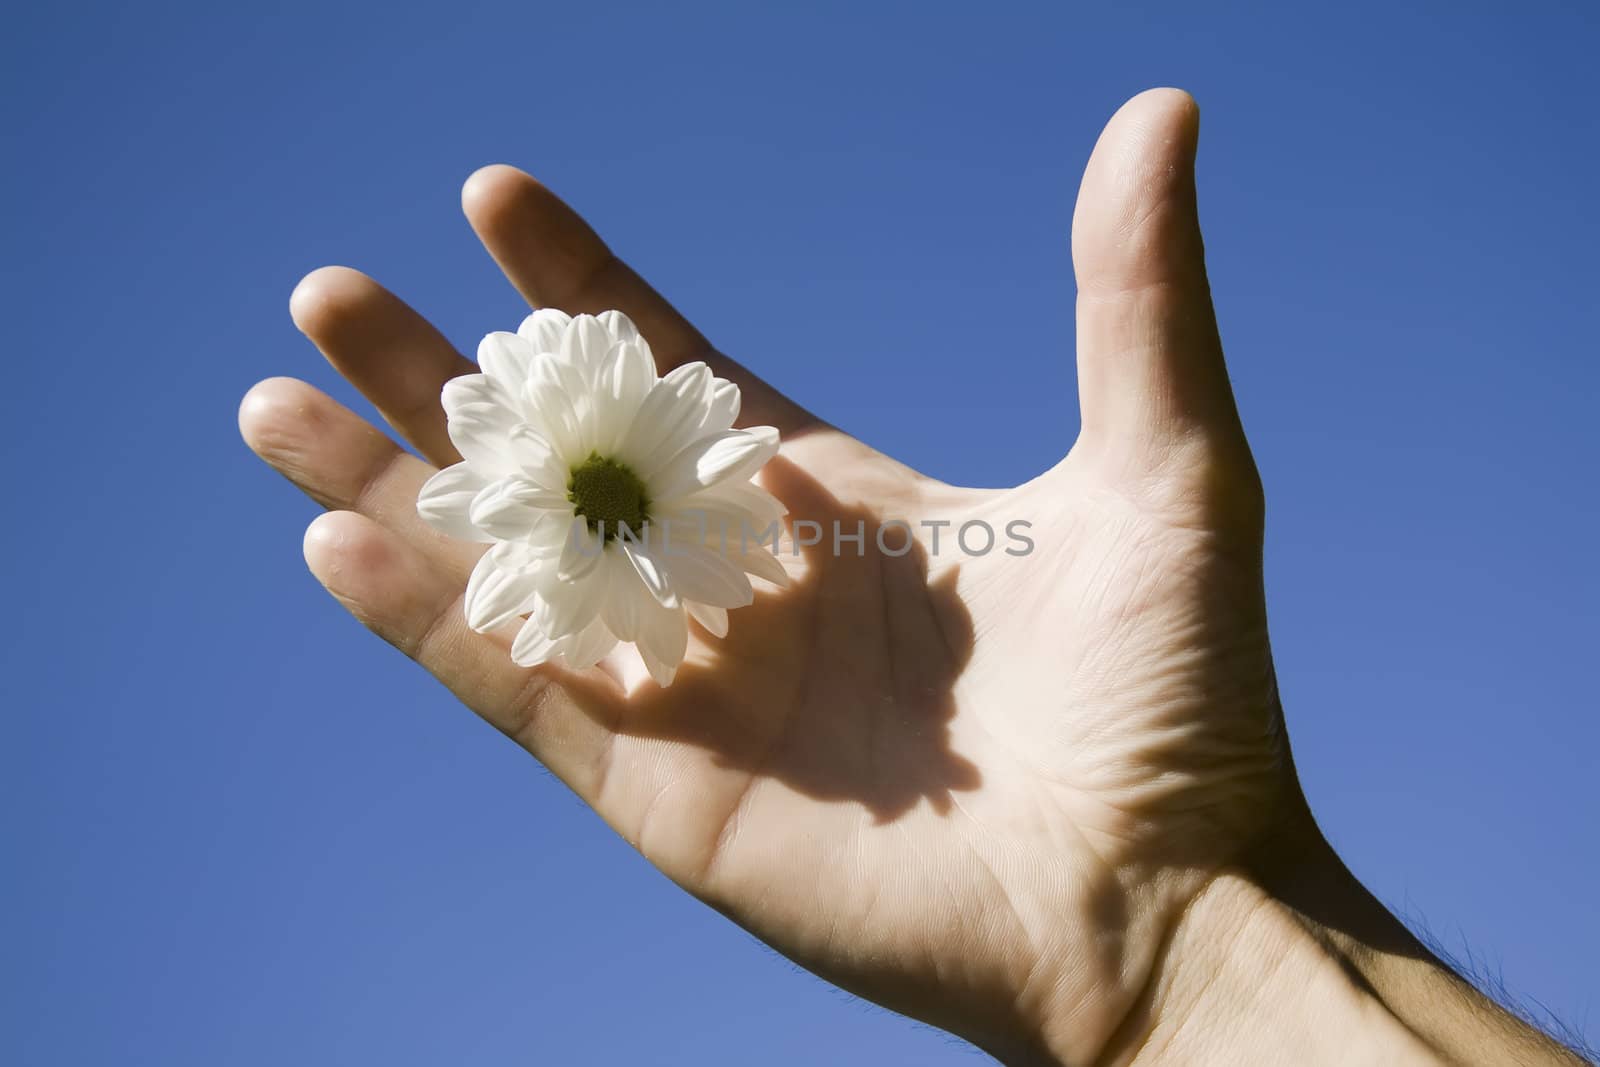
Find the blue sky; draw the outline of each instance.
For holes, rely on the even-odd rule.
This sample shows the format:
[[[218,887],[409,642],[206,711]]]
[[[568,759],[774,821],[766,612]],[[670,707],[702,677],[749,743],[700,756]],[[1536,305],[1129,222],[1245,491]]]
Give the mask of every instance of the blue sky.
[[[481,163],[516,162],[560,191],[723,347],[836,423],[947,481],[1012,485],[1055,462],[1077,432],[1067,231],[1079,173],[1102,123],[1125,97],[1154,84],[1189,88],[1204,112],[1199,181],[1211,274],[1236,389],[1269,493],[1268,586],[1279,672],[1299,766],[1315,812],[1354,870],[1385,900],[1500,971],[1509,986],[1595,1033],[1597,755],[1595,503],[1600,124],[1591,68],[1600,19],[1588,5],[1252,5],[826,6],[459,4],[35,6],[11,13],[0,76],[10,148],[2,174],[9,382],[0,397],[10,495],[0,557],[14,610],[4,625],[0,819],[7,857],[0,922],[0,1055],[24,1064],[972,1063],[971,1049],[823,986],[669,885],[551,778],[328,600],[300,562],[300,534],[314,507],[250,456],[234,431],[236,400],[255,379],[290,372],[352,399],[288,321],[286,297],[304,271],[337,261],[373,272],[467,346],[522,310],[459,216],[458,184]]]

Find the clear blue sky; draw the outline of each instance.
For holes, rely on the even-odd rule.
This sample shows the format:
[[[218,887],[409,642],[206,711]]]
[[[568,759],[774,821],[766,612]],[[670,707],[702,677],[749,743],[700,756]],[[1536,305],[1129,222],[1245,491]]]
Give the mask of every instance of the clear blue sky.
[[[1595,1033],[1597,819],[1597,343],[1600,17],[1590,4],[1288,5],[1097,5],[704,7],[453,3],[437,5],[32,5],[10,11],[0,75],[8,145],[4,168],[6,386],[3,674],[0,1059],[19,1064],[971,1064],[967,1047],[830,990],[668,885],[547,774],[340,611],[302,567],[299,535],[315,510],[237,441],[235,403],[255,379],[289,372],[350,397],[287,319],[286,299],[303,272],[329,262],[365,268],[430,314],[462,346],[517,321],[521,305],[476,245],[457,208],[460,180],[487,161],[521,164],[564,194],[718,342],[817,411],[914,465],[951,481],[1011,485],[1054,463],[1076,434],[1067,230],[1078,177],[1102,122],[1126,96],[1155,84],[1188,87],[1204,111],[1199,179],[1213,285],[1240,402],[1269,490],[1268,582],[1279,671],[1297,757],[1313,808],[1353,868],[1385,900],[1485,959],[1514,988]],[[858,338],[845,352],[824,345],[841,327]]]

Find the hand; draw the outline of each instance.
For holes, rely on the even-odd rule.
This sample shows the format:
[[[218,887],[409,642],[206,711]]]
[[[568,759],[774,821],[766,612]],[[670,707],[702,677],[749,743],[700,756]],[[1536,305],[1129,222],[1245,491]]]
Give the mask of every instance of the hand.
[[[591,312],[617,307],[637,321],[662,367],[703,358],[745,390],[745,423],[780,426],[786,444],[762,478],[796,518],[820,522],[825,539],[789,563],[796,582],[735,613],[726,639],[696,639],[673,687],[623,686],[605,667],[582,675],[514,667],[505,637],[469,631],[459,601],[478,546],[445,540],[415,517],[416,490],[436,467],[456,462],[438,399],[444,381],[474,369],[423,318],[359,273],[331,267],[308,276],[291,300],[295,322],[433,465],[420,461],[309,385],[281,378],[262,383],[244,400],[240,425],[250,446],[328,509],[305,536],[308,565],[336,598],[555,772],[667,875],[814,972],[874,1000],[959,1033],[1004,1057],[1084,1063],[1129,1058],[1162,1027],[1172,986],[1217,951],[1191,928],[1201,915],[1215,932],[1255,926],[1256,892],[1226,885],[1261,853],[1300,854],[1314,838],[1290,765],[1269,652],[1261,582],[1262,495],[1231,395],[1207,288],[1192,176],[1198,114],[1186,94],[1160,89],[1135,98],[1111,120],[1088,166],[1073,226],[1082,436],[1054,470],[1007,492],[950,487],[915,472],[807,414],[719,354],[546,188],[507,166],[480,170],[464,187],[464,210],[485,246],[532,305]],[[874,531],[897,519],[917,533],[915,549],[898,557],[877,550]],[[956,529],[980,519],[1001,536],[986,556],[959,551]],[[1005,529],[1023,519],[1035,550],[1008,556]],[[864,522],[866,549],[833,552],[833,527],[852,533]],[[883,540],[897,552],[906,530],[892,525]]]

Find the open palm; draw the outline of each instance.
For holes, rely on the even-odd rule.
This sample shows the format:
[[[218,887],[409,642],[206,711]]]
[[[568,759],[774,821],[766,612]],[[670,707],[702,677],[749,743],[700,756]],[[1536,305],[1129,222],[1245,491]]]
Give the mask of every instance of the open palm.
[[[786,443],[762,479],[798,519],[816,521],[828,535],[790,564],[796,582],[735,613],[726,639],[695,639],[674,686],[663,690],[606,667],[580,675],[515,667],[505,638],[469,631],[459,602],[478,547],[441,538],[415,516],[416,491],[435,468],[456,461],[438,399],[444,381],[475,369],[418,315],[361,274],[333,267],[312,274],[294,294],[295,321],[430,462],[425,463],[309,385],[283,378],[261,383],[246,397],[240,420],[249,445],[327,508],[305,539],[311,569],[357,617],[434,673],[467,704],[543,761],[668,875],[807,967],[857,992],[1017,1057],[1045,1045],[1096,1058],[1148,985],[1176,918],[1209,876],[1253,844],[1293,784],[1276,703],[1261,593],[1259,484],[1235,412],[1210,307],[1191,181],[1197,117],[1186,95],[1161,89],[1131,100],[1108,125],[1086,174],[1074,226],[1083,435],[1058,467],[1011,491],[956,489],[920,475],[811,417],[720,355],[617,258],[573,212],[532,179],[505,166],[479,171],[463,193],[467,215],[488,249],[531,303],[576,312],[620,308],[637,322],[662,367],[703,358],[745,390],[745,423],[778,425]],[[998,531],[1021,519],[1036,547],[1024,555],[956,551],[956,529],[978,519]],[[865,530],[863,550],[830,534]]]

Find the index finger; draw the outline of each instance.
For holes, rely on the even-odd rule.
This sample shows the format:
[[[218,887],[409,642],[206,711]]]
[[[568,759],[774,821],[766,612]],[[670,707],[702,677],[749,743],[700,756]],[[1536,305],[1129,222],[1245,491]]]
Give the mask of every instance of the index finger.
[[[746,422],[773,424],[786,432],[816,421],[804,410],[731,359],[715,351],[705,337],[621,259],[575,211],[533,177],[508,165],[491,165],[473,173],[463,188],[463,209],[478,236],[509,279],[533,307],[553,307],[574,314],[618,310],[633,320],[652,349],[661,374],[684,362],[702,360],[741,388]]]

